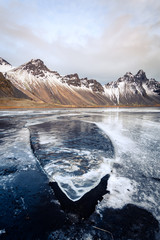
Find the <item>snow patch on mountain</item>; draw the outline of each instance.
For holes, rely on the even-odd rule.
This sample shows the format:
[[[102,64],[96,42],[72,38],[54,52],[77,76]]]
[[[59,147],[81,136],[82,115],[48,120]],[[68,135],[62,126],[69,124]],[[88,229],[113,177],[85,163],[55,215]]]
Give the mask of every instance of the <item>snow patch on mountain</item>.
[[[12,65],[2,58],[0,56],[0,72],[4,73],[14,68],[13,66],[12,68]]]
[[[149,80],[146,76],[145,72],[143,70],[139,70],[137,74],[133,75],[132,73],[128,72],[122,77],[117,80],[117,81],[109,83],[104,86],[104,90],[105,94],[115,105],[120,104],[151,104],[151,103],[156,101],[158,104],[160,101],[160,83],[155,80],[156,79],[151,79]]]
[[[12,83],[23,88],[23,89],[32,90],[33,87],[41,87],[42,84],[46,84],[49,86],[58,85],[56,84],[62,85],[60,76],[57,72],[51,71],[44,65],[43,61],[42,61],[39,59],[36,60],[32,59],[31,61],[25,64],[24,64],[17,68],[15,68],[11,71],[7,73],[7,77],[12,81]]]
[[[80,106],[93,105],[151,105],[160,104],[160,83],[154,79],[149,80],[143,70],[139,70],[137,74],[133,75],[131,72],[127,72],[124,76],[119,78],[117,81],[108,83],[106,85],[102,86],[99,82],[94,79],[80,78],[77,73],[71,74],[65,76],[61,76],[57,71],[53,71],[49,70],[42,60],[38,59],[34,59],[14,69],[8,62],[1,58],[0,59],[0,71],[3,72],[5,77],[11,81],[13,85],[34,100],[41,100],[50,103],[56,102],[58,104],[68,105],[71,104]]]

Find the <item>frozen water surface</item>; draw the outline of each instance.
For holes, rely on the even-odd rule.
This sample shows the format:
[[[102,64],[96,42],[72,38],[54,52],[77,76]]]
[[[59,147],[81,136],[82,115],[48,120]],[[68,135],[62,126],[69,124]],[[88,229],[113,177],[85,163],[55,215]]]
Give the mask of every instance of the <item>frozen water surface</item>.
[[[108,136],[94,124],[88,122],[76,120],[66,120],[66,116],[61,120],[49,122],[32,126],[30,126],[31,139],[31,143],[35,156],[40,162],[48,176],[51,182],[56,181],[61,188],[70,199],[74,201],[79,199],[87,192],[96,186],[100,181],[102,177],[111,172],[111,164],[115,156],[114,152],[114,148]]]
[[[50,181],[56,181],[61,189],[71,200],[76,201],[93,188],[98,185],[102,177],[109,173],[108,188],[111,194],[106,194],[96,208],[97,213],[101,214],[106,207],[111,207],[117,209],[122,208],[125,204],[132,203],[149,211],[160,221],[160,143],[160,108],[116,108],[112,109],[68,109],[46,110],[0,111],[0,182],[2,190],[7,188],[8,184],[13,182],[21,171],[33,171],[40,168]],[[20,204],[23,205],[22,199]]]

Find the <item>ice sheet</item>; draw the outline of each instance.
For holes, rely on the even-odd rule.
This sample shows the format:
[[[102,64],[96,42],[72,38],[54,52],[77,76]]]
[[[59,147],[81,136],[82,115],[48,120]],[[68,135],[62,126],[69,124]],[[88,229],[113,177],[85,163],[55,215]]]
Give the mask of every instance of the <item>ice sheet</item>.
[[[0,146],[1,164],[2,168],[7,162],[8,166],[13,166],[16,162],[16,166],[19,171],[34,167],[37,160],[33,154],[29,142],[29,136],[28,127],[37,124],[62,119],[81,119],[81,121],[86,121],[95,122],[100,129],[109,136],[116,150],[116,155],[114,159],[107,161],[104,157],[97,169],[89,169],[88,172],[76,177],[71,173],[77,170],[79,166],[65,162],[69,170],[66,175],[61,174],[57,171],[64,166],[54,166],[57,173],[53,177],[49,170],[52,166],[46,165],[45,170],[49,177],[56,180],[65,193],[69,196],[67,188],[64,184],[67,183],[74,189],[72,199],[76,200],[92,187],[96,186],[105,173],[110,173],[111,176],[108,182],[108,188],[110,191],[110,195],[105,195],[98,208],[110,207],[119,208],[128,203],[133,203],[150,211],[160,220],[160,188],[159,184],[160,174],[160,144],[160,108],[115,108],[113,109],[74,109],[38,111],[33,110],[23,111],[0,111],[1,117],[7,119],[15,118],[25,123],[22,129],[16,129],[7,136],[7,131],[0,131],[4,141]],[[90,150],[80,151],[73,147],[73,152],[78,155],[86,156],[90,157]],[[42,145],[49,144],[50,141],[47,134],[40,135],[40,142]],[[63,146],[58,148],[60,154],[62,150],[69,153],[71,150]],[[51,136],[51,141],[55,141],[55,137]],[[89,182],[91,186],[88,187],[85,181]],[[58,138],[57,144],[61,144]],[[7,177],[2,176],[3,180]]]

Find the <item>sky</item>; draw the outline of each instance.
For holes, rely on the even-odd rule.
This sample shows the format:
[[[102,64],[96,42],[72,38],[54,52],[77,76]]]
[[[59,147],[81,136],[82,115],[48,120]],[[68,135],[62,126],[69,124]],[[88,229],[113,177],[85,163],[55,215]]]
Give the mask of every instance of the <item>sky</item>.
[[[160,0],[0,0],[0,56],[6,60],[14,66],[18,66],[31,60],[39,58],[44,61],[45,65],[52,70],[58,71],[62,75],[66,75],[72,73],[78,73],[80,77],[86,77],[95,79],[104,84],[108,82],[115,81],[127,72],[137,73],[140,68],[145,71],[148,78],[154,78],[160,82]]]

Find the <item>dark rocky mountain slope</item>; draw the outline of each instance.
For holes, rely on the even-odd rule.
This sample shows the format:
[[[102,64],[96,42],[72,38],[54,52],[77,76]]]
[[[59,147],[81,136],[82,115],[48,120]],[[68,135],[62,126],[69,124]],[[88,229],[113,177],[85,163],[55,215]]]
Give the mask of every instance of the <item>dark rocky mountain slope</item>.
[[[18,98],[29,99],[29,97],[15,87],[9,80],[5,78],[3,74],[0,71],[0,98],[8,98],[6,97],[14,98]]]

